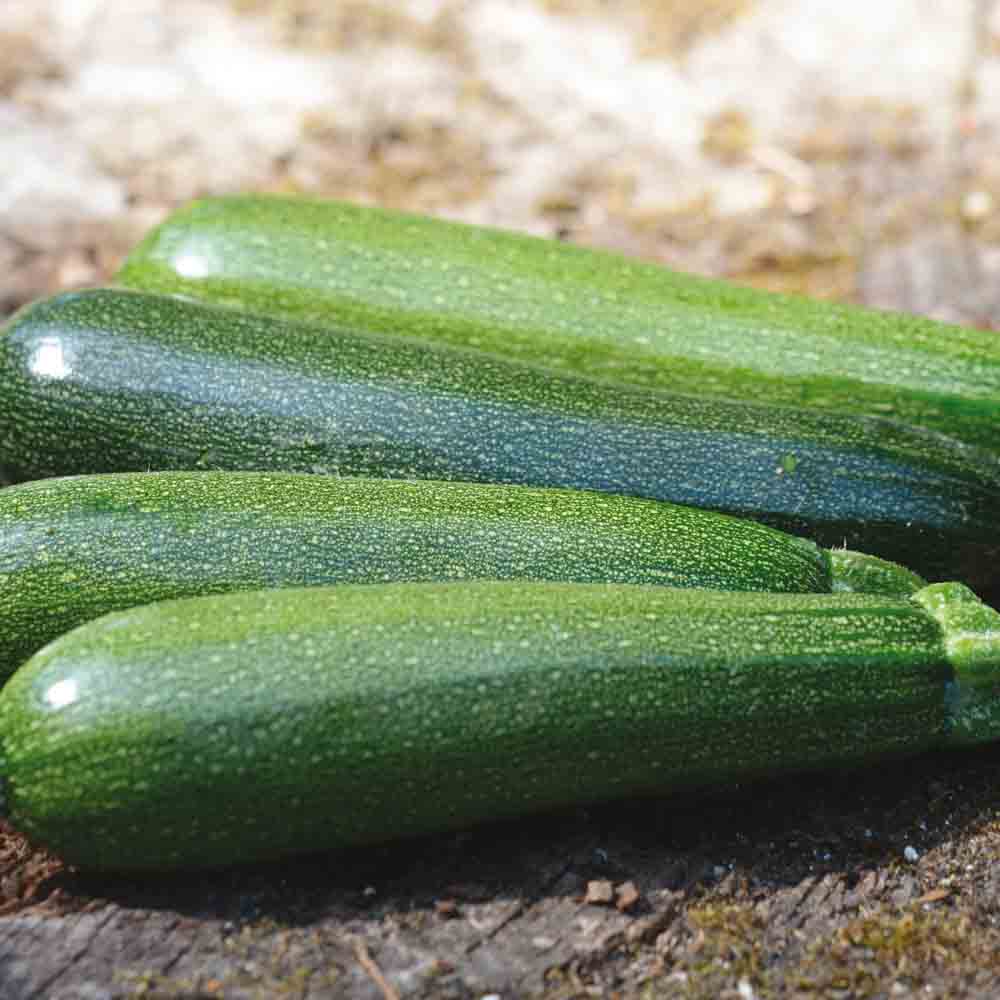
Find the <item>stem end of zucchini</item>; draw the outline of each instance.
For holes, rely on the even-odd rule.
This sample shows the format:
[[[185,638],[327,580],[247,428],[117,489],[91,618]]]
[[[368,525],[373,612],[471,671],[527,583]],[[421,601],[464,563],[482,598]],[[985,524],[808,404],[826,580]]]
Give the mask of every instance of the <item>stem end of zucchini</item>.
[[[843,592],[878,594],[907,597],[928,586],[925,579],[900,564],[864,553],[846,549],[835,548],[828,550],[832,589],[834,593]]]
[[[956,675],[949,694],[949,728],[944,743],[953,746],[974,745],[1000,740],[1000,613],[983,603],[969,588],[957,583],[941,583],[928,586],[911,596],[941,625],[946,656]]]

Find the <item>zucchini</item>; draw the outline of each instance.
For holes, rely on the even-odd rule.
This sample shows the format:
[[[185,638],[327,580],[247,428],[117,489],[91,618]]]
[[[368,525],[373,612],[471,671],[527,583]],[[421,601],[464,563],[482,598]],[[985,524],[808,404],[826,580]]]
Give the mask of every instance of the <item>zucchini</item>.
[[[128,258],[116,279],[128,287],[190,296],[297,319],[358,325],[419,339],[473,347],[518,360],[672,391],[890,417],[950,434],[1000,456],[1000,336],[911,316],[772,294],[684,274],[610,253],[523,235],[357,205],[292,197],[251,195],[208,199],[183,207],[152,232]]]
[[[476,581],[276,590],[171,600],[109,615],[80,627],[38,652],[0,691],[0,771],[7,816],[15,827],[76,865],[92,868],[147,869],[228,864],[423,834],[549,808],[803,770],[844,767],[939,747],[990,741],[1000,737],[1000,616],[959,584],[931,585],[910,598],[864,595],[782,595],[599,584]]]
[[[104,289],[57,296],[17,313],[0,336],[0,454],[9,479],[89,473],[179,469],[287,471],[416,479],[459,480],[576,488],[638,496],[748,516],[826,546],[844,546],[905,564],[929,579],[960,578],[974,587],[996,579],[1000,558],[1000,481],[977,452],[944,437],[883,420],[672,395],[566,376],[470,352],[344,329],[339,333],[167,297]]]
[[[288,473],[220,472],[166,472],[110,474],[39,480],[0,491],[0,681],[41,646],[75,626],[107,612],[170,598],[217,592],[339,583],[490,578],[640,583],[733,590],[828,592],[833,588],[909,594],[924,583],[902,567],[857,553],[824,551],[808,540],[784,534],[757,523],[701,510],[635,498],[579,491],[482,484],[330,477]]]

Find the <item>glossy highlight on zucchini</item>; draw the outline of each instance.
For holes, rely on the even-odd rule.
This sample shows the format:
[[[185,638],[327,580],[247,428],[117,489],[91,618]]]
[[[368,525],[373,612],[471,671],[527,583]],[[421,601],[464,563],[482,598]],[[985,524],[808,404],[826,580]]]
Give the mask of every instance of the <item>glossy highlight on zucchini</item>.
[[[678,272],[616,254],[519,234],[342,202],[273,195],[235,195],[193,202],[175,212],[133,251],[116,279],[124,285],[149,291],[173,293],[312,322],[359,325],[421,340],[476,348],[516,360],[672,391],[850,413],[877,414],[941,431],[1000,456],[1000,335],[918,317],[769,293]]]
[[[968,745],[1000,738],[1000,617],[960,584],[931,585],[910,598],[864,595],[781,595],[622,585],[476,581],[258,591],[163,602],[102,617],[53,642],[22,667],[0,693],[0,771],[7,816],[15,827],[74,864],[90,868],[159,869],[227,864],[429,833],[561,806],[802,770],[843,767],[949,745]]]
[[[991,472],[980,453],[944,437],[882,420],[673,395],[566,376],[468,351],[435,347],[344,328],[336,332],[166,297],[105,289],[64,295],[36,303],[14,316],[0,334],[0,463],[10,479],[106,472],[187,469],[283,471],[567,487],[643,497],[747,516],[830,547],[845,547],[902,563],[929,579],[959,578],[976,587],[1000,576],[1000,477]]]
[[[413,481],[282,473],[182,472],[101,474],[40,480],[0,490],[0,681],[46,643],[79,624],[108,612],[164,599],[240,590],[345,583],[492,578],[659,584],[681,587],[788,592],[829,592],[832,588],[909,594],[924,582],[904,568],[860,553],[824,551],[811,542],[744,519],[649,500],[592,492],[456,482]]]

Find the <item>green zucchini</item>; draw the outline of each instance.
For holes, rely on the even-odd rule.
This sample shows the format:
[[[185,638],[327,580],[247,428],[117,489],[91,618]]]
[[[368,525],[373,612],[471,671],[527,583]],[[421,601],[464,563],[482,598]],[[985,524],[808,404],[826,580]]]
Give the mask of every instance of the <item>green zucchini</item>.
[[[388,336],[284,324],[274,319],[170,298],[105,289],[60,296],[34,304],[14,317],[0,336],[0,454],[4,471],[13,479],[100,472],[190,469],[283,471],[506,483],[584,489],[646,497],[751,517],[826,546],[844,546],[905,564],[929,579],[959,578],[976,587],[997,578],[1000,561],[1000,478],[974,449],[890,421],[673,395],[565,376],[459,349],[435,348]]]
[[[75,626],[107,612],[171,598],[226,591],[341,583],[492,578],[663,584],[669,586],[784,592],[828,592],[832,589],[911,594],[925,582],[902,567],[859,553],[823,550],[811,542],[750,521],[654,501],[590,492],[483,484],[332,477],[287,473],[219,472],[113,473],[43,480],[0,489],[0,682],[41,646]]]
[[[842,767],[947,746],[1000,739],[1000,616],[958,583],[933,585],[908,598],[865,595],[773,595],[624,585],[477,581],[256,591],[168,601],[106,616],[57,639],[25,664],[0,692],[0,768],[7,817],[15,827],[76,865],[92,868],[149,869],[227,864],[422,834],[559,806],[810,769]]]
[[[518,234],[350,204],[291,197],[252,195],[208,199],[183,207],[154,230],[128,258],[116,280],[132,288],[185,295],[308,321],[355,324],[420,339],[474,347],[510,358],[672,391],[884,416],[941,431],[1000,455],[1000,335],[915,317],[772,294],[675,272],[614,254]]]

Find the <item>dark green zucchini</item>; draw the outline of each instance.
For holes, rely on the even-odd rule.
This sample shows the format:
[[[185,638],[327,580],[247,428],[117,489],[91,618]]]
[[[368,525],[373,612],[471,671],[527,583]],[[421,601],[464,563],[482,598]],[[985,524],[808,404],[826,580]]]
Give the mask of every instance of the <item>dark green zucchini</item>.
[[[147,869],[226,864],[421,834],[549,808],[801,770],[848,766],[944,746],[1000,739],[1000,617],[959,584],[932,585],[908,599],[866,595],[775,595],[619,585],[477,581],[259,591],[165,602],[102,617],[54,641],[19,670],[0,693],[0,765],[6,814],[14,826],[74,864],[94,868]]]
[[[944,432],[1000,455],[1000,335],[915,317],[777,295],[674,272],[654,264],[554,241],[363,206],[302,198],[252,195],[209,199],[191,204],[174,213],[131,254],[116,280],[137,289],[174,293],[320,323],[356,324],[418,339],[474,347],[517,360],[678,392],[891,417]]]
[[[333,477],[282,473],[224,472],[164,472],[96,475],[40,480],[0,491],[0,681],[41,646],[75,626],[107,612],[170,598],[236,590],[341,583],[492,578],[664,584],[672,586],[783,592],[829,592],[831,588],[909,594],[924,583],[902,567],[858,553],[823,550],[807,540],[778,532],[756,522],[654,501],[591,492],[483,484]]]
[[[432,348],[399,338],[291,325],[270,318],[133,292],[94,290],[38,302],[13,318],[0,336],[0,455],[8,476],[21,479],[65,474],[176,469],[269,470],[571,487],[638,496],[745,515],[829,546],[844,546],[903,563],[932,580],[952,576],[976,586],[997,578],[1000,564],[1000,480],[980,453],[935,433],[910,429],[890,421],[672,395],[569,377],[459,349]]]

